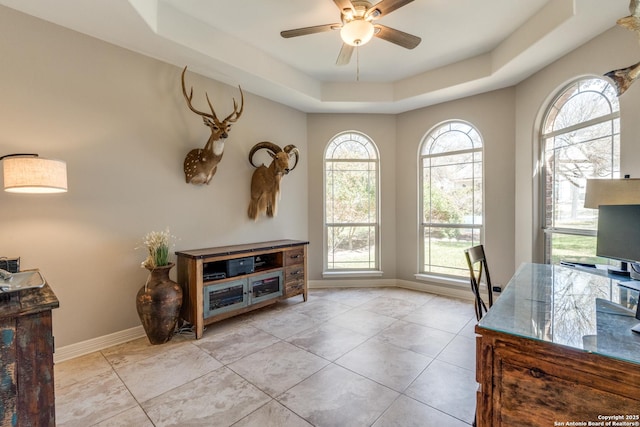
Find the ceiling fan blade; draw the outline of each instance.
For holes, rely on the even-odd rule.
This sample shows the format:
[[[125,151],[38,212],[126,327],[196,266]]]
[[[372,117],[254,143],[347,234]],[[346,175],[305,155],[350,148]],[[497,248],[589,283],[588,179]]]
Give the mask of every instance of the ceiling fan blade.
[[[408,33],[403,32],[399,30],[384,26],[384,25],[377,24],[374,26],[375,30],[374,35],[377,37],[395,44],[408,49],[412,49],[419,45],[421,41],[421,38]]]
[[[342,12],[347,9],[349,9],[353,10],[353,6],[350,0],[334,0],[335,3],[340,10]]]
[[[336,65],[347,65],[350,61],[352,54],[354,50],[354,46],[349,45],[345,43],[343,43],[342,47],[339,53],[336,63]]]
[[[365,14],[364,18],[370,20],[375,20],[396,10],[401,7],[402,7],[415,0],[383,0],[378,3],[372,6]]]
[[[343,24],[338,23],[334,24],[328,24],[309,27],[300,28],[296,29],[281,31],[280,35],[284,38],[288,38],[306,35],[312,34],[329,31],[341,28]]]

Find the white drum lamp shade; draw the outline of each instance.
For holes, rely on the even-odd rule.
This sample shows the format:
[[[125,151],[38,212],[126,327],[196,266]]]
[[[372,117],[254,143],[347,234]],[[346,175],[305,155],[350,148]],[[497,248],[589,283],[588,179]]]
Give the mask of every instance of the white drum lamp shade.
[[[67,177],[66,162],[57,160],[46,159],[35,156],[7,156],[2,159],[4,183],[4,190],[8,192],[23,193],[59,193],[67,191]]]
[[[584,207],[597,209],[601,205],[635,205],[640,204],[640,179],[625,178],[623,179],[587,179]]]

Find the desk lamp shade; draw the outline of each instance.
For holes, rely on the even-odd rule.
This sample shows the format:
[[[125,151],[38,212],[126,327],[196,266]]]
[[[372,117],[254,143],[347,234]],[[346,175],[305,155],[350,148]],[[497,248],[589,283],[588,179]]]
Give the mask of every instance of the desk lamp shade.
[[[36,155],[15,156],[10,154],[2,159],[3,166],[4,186],[4,190],[8,192],[23,193],[59,193],[67,191],[67,179],[66,162],[41,158]]]
[[[584,207],[596,209],[601,205],[636,205],[640,204],[640,179],[625,178],[623,179],[587,179]]]

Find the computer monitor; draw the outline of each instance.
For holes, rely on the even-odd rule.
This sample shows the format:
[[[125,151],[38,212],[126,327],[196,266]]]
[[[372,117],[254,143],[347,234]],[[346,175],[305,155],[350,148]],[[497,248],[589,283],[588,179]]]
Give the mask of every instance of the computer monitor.
[[[629,263],[631,279],[640,280],[640,205],[601,205],[599,209],[597,241],[597,247],[596,254],[602,257],[614,259]]]

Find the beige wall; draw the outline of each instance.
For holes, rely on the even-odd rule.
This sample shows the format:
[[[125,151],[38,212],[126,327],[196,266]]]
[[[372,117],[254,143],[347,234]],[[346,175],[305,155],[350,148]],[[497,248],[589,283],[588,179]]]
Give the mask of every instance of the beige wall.
[[[533,260],[542,262],[542,237],[539,226],[538,172],[537,163],[539,148],[537,133],[544,110],[553,96],[569,82],[579,76],[591,75],[600,76],[613,69],[624,68],[639,61],[640,48],[635,34],[619,27],[614,27],[534,75],[517,86],[515,112],[516,110],[515,157],[517,173],[516,177],[515,244],[515,268],[521,263]],[[629,174],[633,177],[640,177],[640,121],[637,116],[640,109],[640,84],[636,83],[619,98],[621,113],[621,169],[623,174]]]
[[[230,133],[223,160],[209,186],[198,187],[185,184],[182,162],[189,149],[203,146],[210,133],[200,118],[187,109],[180,88],[181,69],[0,7],[0,27],[2,31],[0,81],[0,154],[31,152],[68,162],[69,193],[58,195],[19,195],[0,192],[0,256],[21,256],[22,268],[40,268],[60,300],[60,308],[54,311],[54,333],[59,347],[120,331],[140,325],[135,308],[135,294],[146,278],[146,271],[139,267],[146,253],[138,247],[145,232],[167,228],[177,237],[176,250],[285,238],[308,239],[306,114],[246,93],[244,113]],[[296,145],[301,149],[301,165],[283,180],[279,214],[275,219],[248,220],[246,213],[252,170],[246,156],[253,145],[263,140]],[[207,90],[220,116],[232,111],[232,97],[239,97],[238,89],[187,72],[188,84],[194,86],[194,104],[207,109],[203,91]]]

